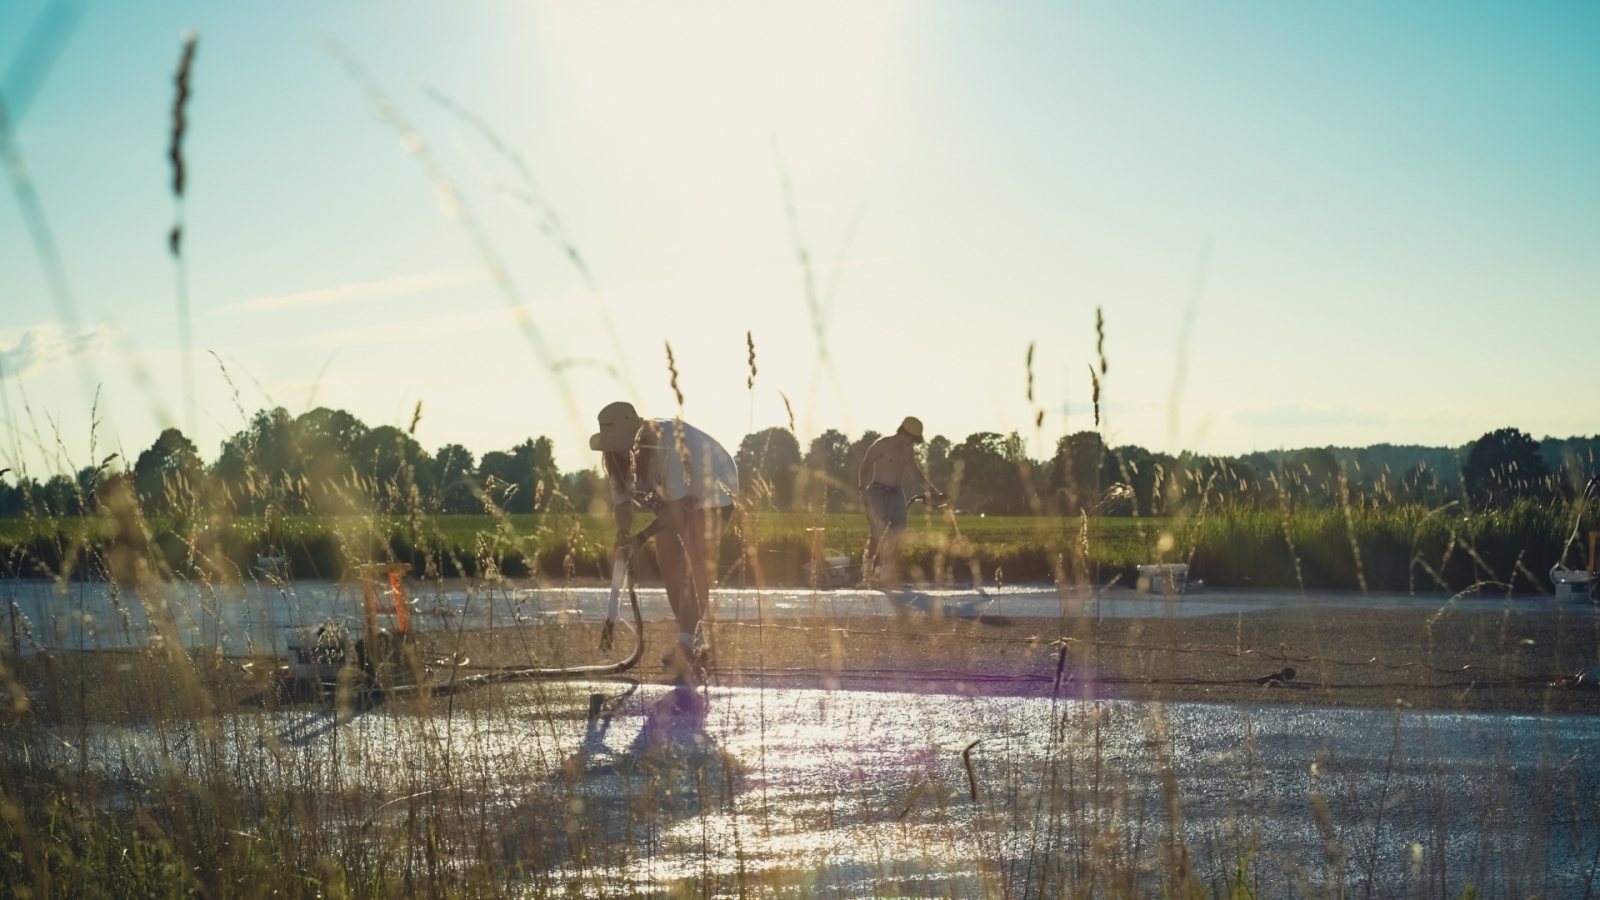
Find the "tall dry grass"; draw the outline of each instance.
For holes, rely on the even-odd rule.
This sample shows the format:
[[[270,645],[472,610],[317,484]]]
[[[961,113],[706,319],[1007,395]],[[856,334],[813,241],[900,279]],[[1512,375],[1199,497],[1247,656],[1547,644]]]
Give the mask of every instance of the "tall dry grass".
[[[147,517],[124,476],[101,467],[76,519],[46,510],[10,528],[4,554],[7,578],[52,580],[60,618],[88,626],[75,648],[13,640],[0,647],[0,883],[24,897],[756,896],[833,894],[1121,897],[1253,897],[1280,890],[1319,896],[1401,893],[1443,897],[1481,889],[1511,896],[1593,886],[1600,843],[1586,761],[1546,748],[1527,761],[1506,751],[1471,797],[1461,798],[1444,747],[1402,753],[1410,726],[1395,712],[1391,754],[1379,771],[1323,753],[1297,763],[1303,780],[1279,780],[1246,715],[1241,737],[1202,734],[1200,714],[1179,704],[1152,703],[1112,704],[1095,691],[1102,623],[1083,614],[1082,598],[1146,559],[1185,560],[1214,583],[1420,591],[1539,584],[1528,560],[1546,558],[1576,511],[1529,504],[1474,515],[1419,507],[1274,510],[1168,496],[1174,516],[1116,524],[1064,515],[1053,497],[1030,496],[1034,516],[990,527],[930,514],[905,552],[904,567],[929,585],[1037,581],[1060,587],[1064,613],[1022,651],[1056,670],[1030,703],[921,707],[915,747],[881,765],[868,766],[875,718],[912,699],[877,698],[852,721],[854,747],[802,747],[829,760],[830,777],[796,788],[771,777],[795,703],[768,675],[786,629],[803,629],[820,673],[846,668],[840,627],[759,617],[741,647],[756,656],[757,679],[746,686],[664,690],[642,705],[638,684],[508,683],[455,692],[466,637],[442,628],[416,656],[413,683],[380,683],[347,665],[327,695],[296,703],[275,678],[277,647],[231,655],[219,630],[196,641],[177,622],[180,591],[245,606],[368,563],[409,562],[424,586],[460,577],[474,602],[495,603],[516,573],[551,591],[606,568],[605,530],[580,509],[522,518],[505,514],[491,488],[480,493],[486,514],[465,531],[423,508],[404,464],[390,483],[338,488],[342,515],[288,517],[288,486],[246,449],[246,476],[223,502],[181,482],[168,486],[169,513]],[[820,543],[860,544],[861,528],[819,513],[782,516],[746,501],[720,550],[725,581],[762,595],[786,583]],[[578,660],[580,632],[517,628],[486,636],[490,653]],[[460,193],[393,102],[347,55],[340,60],[441,189]],[[832,371],[826,347],[833,286],[819,293],[804,264],[819,359],[811,394]],[[95,583],[149,624],[89,620],[72,599]],[[783,841],[788,834],[848,842],[856,870],[834,868],[829,854]],[[521,304],[486,235],[468,216],[466,225],[510,303]],[[756,691],[754,744],[719,744],[718,732],[751,734],[748,723],[717,719],[718,710],[749,709]],[[1312,852],[1292,857],[1279,847],[1285,821],[1315,836]],[[1099,368],[1090,367],[1097,427],[1108,371],[1098,310]],[[1196,798],[1189,785],[1216,786],[1206,767],[1228,766],[1231,793]],[[619,747],[607,732],[642,709],[641,739]],[[561,370],[532,322],[522,322],[531,350],[558,378]],[[276,547],[291,557],[287,572],[256,572],[253,556]],[[1179,636],[1133,647],[1152,657],[1184,650]],[[786,208],[797,250],[807,262],[786,174]],[[1591,623],[1575,623],[1566,639],[1594,642]],[[1513,648],[1486,649],[1487,662],[1514,663]],[[800,469],[794,494],[824,476]],[[1275,856],[1273,881],[1263,881],[1262,860]],[[750,336],[748,390],[757,377]],[[1394,875],[1398,849],[1412,868]]]
[[[420,689],[377,694],[353,666],[325,698],[299,702],[275,689],[272,655],[230,656],[221,633],[186,638],[175,618],[175,590],[202,589],[223,602],[248,603],[258,587],[290,592],[358,562],[413,562],[423,586],[458,577],[479,602],[493,602],[514,556],[542,561],[529,577],[556,591],[605,558],[605,525],[580,512],[509,517],[484,493],[486,513],[465,531],[419,507],[404,467],[380,492],[352,484],[342,508],[377,494],[401,500],[397,511],[331,516],[241,516],[175,484],[179,504],[159,520],[146,517],[123,478],[106,469],[85,499],[89,517],[24,520],[7,554],[14,573],[59,578],[62,616],[73,614],[71,584],[100,584],[144,611],[147,628],[74,648],[13,643],[0,652],[7,718],[0,754],[0,877],[29,896],[283,896],[808,895],[825,891],[1002,896],[1259,896],[1287,886],[1329,896],[1401,886],[1422,896],[1456,896],[1468,883],[1511,896],[1594,877],[1578,851],[1600,845],[1600,831],[1580,800],[1594,773],[1553,750],[1491,766],[1483,795],[1463,804],[1446,768],[1451,756],[1394,719],[1394,749],[1382,772],[1315,757],[1311,786],[1289,792],[1246,726],[1232,795],[1193,797],[1216,750],[1196,738],[1194,711],[1182,705],[1106,703],[1093,687],[1103,641],[1098,623],[1079,613],[1040,626],[1066,641],[1031,651],[1059,668],[1023,712],[975,704],[972,720],[931,728],[921,740],[939,761],[773,790],[759,775],[782,742],[765,709],[779,703],[783,630],[808,628],[821,674],[852,667],[830,627],[761,617],[739,647],[761,672],[745,685],[665,692],[640,705],[627,682],[501,684],[461,693],[446,688],[464,653],[448,629],[431,636]],[[1004,570],[1056,581],[1065,597],[1115,578],[1137,559],[1189,560],[1198,576],[1260,584],[1433,591],[1468,581],[1496,591],[1534,584],[1529,534],[1559,542],[1575,511],[1529,503],[1472,515],[1420,508],[1276,510],[1198,503],[1192,516],[1108,522],[1054,516],[1040,497],[1031,519],[958,522],[928,511],[906,551],[907,569],[938,586]],[[798,562],[815,541],[853,543],[862,533],[854,517],[772,513],[751,502],[740,508],[721,559],[726,582],[761,594],[785,583],[785,546]],[[820,853],[776,853],[773,835],[799,822],[805,834],[894,835],[875,870],[840,872]],[[253,572],[245,559],[269,519],[277,547],[331,545],[328,573],[296,558],[284,579]],[[581,630],[492,635],[512,657],[581,660]],[[239,487],[243,508],[281,508],[287,487],[260,471]],[[758,745],[721,746],[716,709],[734,717],[722,727],[749,734],[744,690],[757,690]],[[663,740],[605,741],[612,721],[640,715],[663,724]],[[1318,855],[1285,857],[1285,820],[1317,834]],[[1386,877],[1400,832],[1415,835],[1416,872]],[[1158,698],[1163,662],[1182,637],[1147,644]],[[1485,662],[1515,668],[1514,646],[1485,649]],[[1595,642],[1588,624],[1575,621],[1567,640]],[[701,716],[684,740],[671,737],[672,724]],[[1391,809],[1404,809],[1405,826],[1383,824]]]

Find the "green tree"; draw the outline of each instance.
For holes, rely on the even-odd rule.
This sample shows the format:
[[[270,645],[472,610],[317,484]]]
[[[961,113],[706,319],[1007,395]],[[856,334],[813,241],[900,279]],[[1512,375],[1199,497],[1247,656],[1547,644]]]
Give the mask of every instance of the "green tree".
[[[1133,495],[1131,512],[1141,516],[1156,516],[1158,501],[1157,483],[1160,477],[1160,460],[1147,449],[1137,445],[1125,445],[1112,452],[1117,477],[1128,484]]]
[[[595,469],[572,471],[560,474],[559,479],[562,486],[561,490],[566,502],[565,508],[575,512],[591,512],[601,515],[608,515],[610,502],[609,489],[605,484],[605,478]],[[603,499],[605,505],[596,511],[595,506],[597,499]]]
[[[241,511],[260,512],[272,507],[283,512],[348,513],[368,509],[381,498],[373,477],[380,467],[381,443],[394,444],[392,427],[384,433],[385,439],[375,438],[372,430],[347,411],[318,408],[294,418],[283,408],[258,411],[243,430],[226,440],[211,472],[224,488],[225,501]]]
[[[1462,469],[1464,486],[1470,501],[1491,505],[1503,505],[1518,497],[1539,497],[1548,495],[1550,472],[1539,452],[1539,443],[1516,428],[1503,428],[1485,434],[1475,442]]]
[[[401,512],[419,508],[422,496],[433,494],[431,459],[409,433],[394,426],[384,425],[368,430],[356,443],[351,452],[351,465],[366,487],[367,495],[374,500],[378,508],[387,512]]]
[[[1397,497],[1412,502],[1435,506],[1439,505],[1444,497],[1444,485],[1425,461],[1420,461],[1400,476]]]
[[[1581,491],[1590,478],[1600,471],[1600,435],[1590,437],[1576,436],[1565,439],[1547,437],[1540,441],[1540,454],[1554,478],[1554,482],[1572,496]]]
[[[493,478],[496,486],[490,493],[491,498],[507,512],[518,513],[540,512],[552,508],[552,500],[559,494],[562,486],[554,459],[553,442],[547,437],[526,440],[509,451],[492,451],[484,455],[479,465],[480,482],[487,488],[488,478]]]
[[[35,496],[41,505],[40,513],[49,516],[78,516],[86,513],[85,502],[87,496],[83,489],[83,482],[92,470],[86,468],[78,473],[77,477],[63,473],[54,475],[45,482]]]
[[[0,516],[11,517],[19,517],[27,514],[35,505],[34,498],[38,495],[40,486],[35,480],[22,476],[17,476],[15,485],[8,484],[0,477]]]
[[[298,453],[297,464],[308,507],[325,512],[353,512],[369,508],[376,499],[369,484],[360,484],[356,458],[371,446],[371,428],[347,411],[319,407],[296,417],[291,430]]]
[[[472,513],[483,511],[482,503],[477,496],[473,480],[474,462],[473,454],[464,446],[457,444],[447,444],[434,454],[431,461],[431,481],[434,486],[433,500],[441,513]]]
[[[1273,486],[1276,476],[1276,468],[1266,454],[1252,453],[1231,461],[1236,473],[1249,484],[1247,501],[1253,505],[1270,506],[1276,502],[1275,492]]]
[[[151,511],[166,511],[190,506],[203,477],[203,464],[195,445],[174,426],[163,430],[153,444],[139,455],[134,465],[132,475],[136,494],[142,507]]]
[[[241,512],[260,512],[271,505],[287,512],[301,512],[309,506],[303,478],[303,466],[293,419],[282,407],[258,411],[244,428],[224,442],[212,472],[224,489],[223,501],[229,506]]]
[[[950,454],[952,447],[951,441],[943,435],[936,435],[926,443],[924,459],[924,470],[930,481],[943,490],[947,490],[951,474]]]
[[[1108,488],[1118,480],[1118,461],[1105,446],[1098,432],[1083,431],[1059,439],[1050,465],[1048,489],[1063,514],[1075,516],[1084,510],[1092,515],[1102,513],[1102,498]]]
[[[839,512],[849,508],[856,498],[854,489],[857,473],[850,470],[851,443],[846,435],[835,429],[828,429],[812,441],[805,458],[806,482],[804,503],[808,510]]]
[[[801,461],[798,441],[787,428],[772,427],[746,436],[742,441],[735,457],[742,490],[747,496],[761,500],[778,510],[786,511],[792,508],[797,471]]]
[[[1330,448],[1308,448],[1291,452],[1284,460],[1279,475],[1280,486],[1291,498],[1317,504],[1323,504],[1335,500],[1338,495],[1341,467]]]
[[[970,435],[950,452],[953,467],[960,470],[960,486],[957,500],[962,511],[992,515],[1026,515],[1031,511],[1019,463],[1027,462],[1022,454],[1022,442],[1016,432],[1008,436],[992,432],[981,432]]]

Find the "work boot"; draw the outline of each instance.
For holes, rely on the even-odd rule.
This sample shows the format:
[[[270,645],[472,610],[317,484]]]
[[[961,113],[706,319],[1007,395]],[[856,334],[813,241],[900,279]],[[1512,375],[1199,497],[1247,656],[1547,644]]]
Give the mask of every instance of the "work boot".
[[[680,641],[673,646],[672,650],[662,657],[662,664],[666,675],[675,683],[693,680],[697,667],[696,655],[689,645]]]
[[[875,570],[863,566],[862,576],[859,582],[855,585],[855,589],[862,591],[870,591],[878,588],[878,581]]]

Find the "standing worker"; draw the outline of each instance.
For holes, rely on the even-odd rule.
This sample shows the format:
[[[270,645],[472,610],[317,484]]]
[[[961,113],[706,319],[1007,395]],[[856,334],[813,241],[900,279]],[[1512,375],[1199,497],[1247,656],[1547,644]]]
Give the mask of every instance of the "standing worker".
[[[867,450],[858,474],[858,487],[869,521],[869,539],[863,559],[863,582],[870,587],[876,582],[890,591],[899,587],[898,556],[899,546],[907,524],[907,502],[901,485],[909,477],[927,491],[930,501],[937,505],[945,502],[946,496],[932,485],[917,463],[915,447],[923,442],[923,424],[916,417],[906,417],[894,434],[879,439]],[[888,570],[885,577],[876,579],[880,565]]]
[[[611,490],[618,552],[629,552],[656,533],[656,558],[678,626],[678,641],[662,661],[668,671],[685,676],[706,663],[707,647],[699,623],[710,602],[710,589],[716,577],[721,523],[730,511],[739,487],[736,463],[720,444],[704,432],[674,419],[641,419],[630,402],[616,402],[603,407],[598,416],[600,430],[590,440],[591,449],[599,451]],[[653,511],[656,522],[636,536],[632,531],[634,503]]]

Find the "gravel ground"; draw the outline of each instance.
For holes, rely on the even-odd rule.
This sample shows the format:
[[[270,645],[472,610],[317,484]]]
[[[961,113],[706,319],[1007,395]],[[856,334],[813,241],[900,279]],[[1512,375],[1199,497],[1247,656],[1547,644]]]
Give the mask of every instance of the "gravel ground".
[[[708,678],[719,684],[997,694],[1048,695],[1055,687],[1057,668],[1062,667],[1062,695],[1124,699],[1550,713],[1600,713],[1600,692],[1560,687],[1559,681],[1600,661],[1600,617],[1564,613],[1342,609],[1264,611],[1190,618],[936,620],[920,614],[839,621],[794,618],[716,623],[710,627],[717,658]],[[598,628],[584,623],[429,635],[432,652],[467,658],[460,675],[498,665],[575,665],[607,661],[597,650]],[[651,684],[671,681],[659,661],[676,631],[671,622],[646,623],[646,656],[629,675]],[[632,648],[631,631],[621,629],[612,659]],[[1287,667],[1296,670],[1291,681],[1256,682]]]

